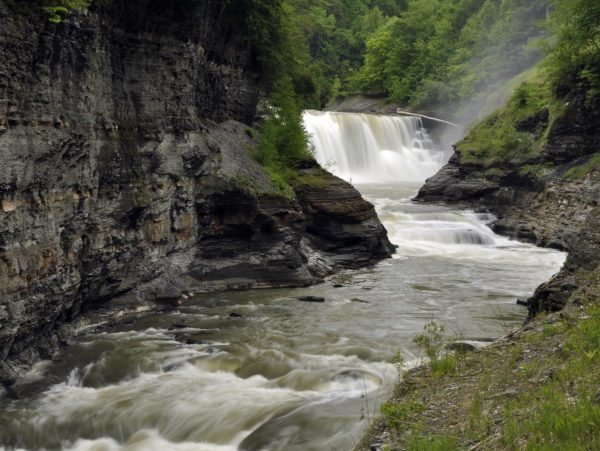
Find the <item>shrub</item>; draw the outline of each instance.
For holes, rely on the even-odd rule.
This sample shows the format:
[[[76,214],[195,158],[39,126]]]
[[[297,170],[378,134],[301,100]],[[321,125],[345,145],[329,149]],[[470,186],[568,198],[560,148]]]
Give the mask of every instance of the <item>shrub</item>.
[[[424,325],[424,333],[416,335],[412,341],[423,350],[430,361],[434,376],[441,376],[453,373],[456,369],[457,365],[457,360],[455,354],[450,354],[445,351],[444,347],[447,342],[447,339],[444,333],[445,329],[443,325],[439,325],[434,322]]]
[[[297,175],[297,168],[301,161],[310,158],[307,136],[303,126],[300,109],[297,103],[291,78],[286,76],[281,79],[275,84],[273,93],[271,97],[271,114],[259,127],[260,136],[259,143],[253,153],[253,157],[267,170],[277,188],[283,193],[290,194],[289,181]]]
[[[53,23],[59,23],[63,21],[65,16],[74,10],[84,9],[89,7],[91,3],[91,0],[57,0],[55,1],[49,2],[42,8],[47,12],[49,16],[49,21]]]

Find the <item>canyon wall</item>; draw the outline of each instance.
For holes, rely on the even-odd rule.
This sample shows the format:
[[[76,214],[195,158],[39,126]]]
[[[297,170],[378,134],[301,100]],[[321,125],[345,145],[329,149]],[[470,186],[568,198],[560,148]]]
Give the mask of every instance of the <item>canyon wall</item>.
[[[307,285],[340,268],[368,265],[394,252],[373,208],[352,186],[309,164],[303,170],[319,183],[298,183],[292,196],[280,193],[265,172],[249,155],[255,143],[251,129],[259,96],[260,72],[253,53],[233,25],[223,16],[220,2],[172,2],[164,0],[115,1],[106,6],[70,16],[65,22],[53,25],[43,13],[11,8],[0,1],[0,277],[0,378],[5,385],[12,383],[13,363],[49,357],[70,334],[64,326],[84,311],[125,293],[143,301],[176,302],[183,294],[200,290]]]

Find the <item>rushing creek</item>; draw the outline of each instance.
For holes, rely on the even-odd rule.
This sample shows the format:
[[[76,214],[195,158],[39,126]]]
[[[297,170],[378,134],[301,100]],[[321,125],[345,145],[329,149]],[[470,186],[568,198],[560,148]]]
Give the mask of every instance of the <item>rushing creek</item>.
[[[303,116],[319,162],[344,179],[351,181],[375,206],[397,249],[395,257],[370,268],[337,274],[324,283],[310,288],[261,290],[197,295],[174,311],[150,313],[129,324],[124,323],[100,333],[86,335],[63,351],[59,361],[34,368],[32,375],[43,370],[55,383],[43,392],[28,398],[0,405],[0,447],[29,449],[118,450],[350,450],[393,386],[398,374],[391,360],[400,351],[408,362],[420,356],[410,339],[432,320],[445,325],[448,332],[474,344],[483,344],[501,336],[523,321],[526,309],[515,304],[516,298],[529,296],[537,286],[557,271],[565,258],[562,253],[515,242],[495,235],[485,224],[494,218],[487,215],[410,202],[421,184],[444,164],[450,154],[434,147],[417,118],[310,112]],[[303,303],[293,298],[312,294],[326,298],[324,303]]]

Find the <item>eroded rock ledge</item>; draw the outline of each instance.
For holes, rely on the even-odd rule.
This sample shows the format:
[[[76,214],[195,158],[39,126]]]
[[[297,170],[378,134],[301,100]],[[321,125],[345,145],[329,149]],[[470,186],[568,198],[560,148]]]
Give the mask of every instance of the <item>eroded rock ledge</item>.
[[[50,24],[46,17],[10,10],[0,1],[0,163],[0,380],[6,385],[12,382],[11,362],[47,357],[69,337],[69,328],[58,328],[86,310],[123,294],[141,300],[171,301],[189,291],[308,285],[339,268],[368,265],[394,252],[372,206],[350,185],[314,167],[305,170],[318,173],[319,184],[296,186],[294,196],[279,195],[260,166],[249,157],[253,142],[247,129],[254,119],[258,93],[254,55],[234,39],[235,33],[220,15],[219,2],[182,2],[177,6],[165,0],[115,1],[108,8],[73,17],[63,24]]]

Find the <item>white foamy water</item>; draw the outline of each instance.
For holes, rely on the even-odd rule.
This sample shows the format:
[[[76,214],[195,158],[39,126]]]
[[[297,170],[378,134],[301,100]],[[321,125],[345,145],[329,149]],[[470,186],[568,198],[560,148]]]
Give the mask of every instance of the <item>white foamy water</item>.
[[[449,157],[449,153],[434,148],[433,143],[423,128],[421,119],[416,117],[385,116],[379,115],[330,112],[306,111],[303,116],[305,127],[310,137],[317,161],[336,175],[353,183],[412,182],[421,182],[436,173]]]
[[[420,356],[411,339],[432,319],[467,341],[481,344],[503,335],[522,322],[527,312],[514,301],[528,296],[560,267],[566,255],[556,251],[537,248],[495,235],[487,225],[492,216],[411,202],[423,180],[442,166],[449,153],[434,149],[418,119],[361,115],[307,112],[305,118],[319,162],[329,163],[332,170],[357,184],[358,189],[373,203],[398,250],[396,256],[371,268],[343,272],[315,287],[198,295],[173,312],[156,312],[83,339],[66,348],[57,361],[48,367],[55,383],[41,393],[0,406],[0,448],[100,451],[184,450],[189,451],[298,451],[351,450],[369,421],[390,394],[398,373],[390,361],[399,350],[409,362]],[[295,296],[318,295],[327,298],[323,304],[298,302]],[[243,316],[233,320],[231,313]]]

